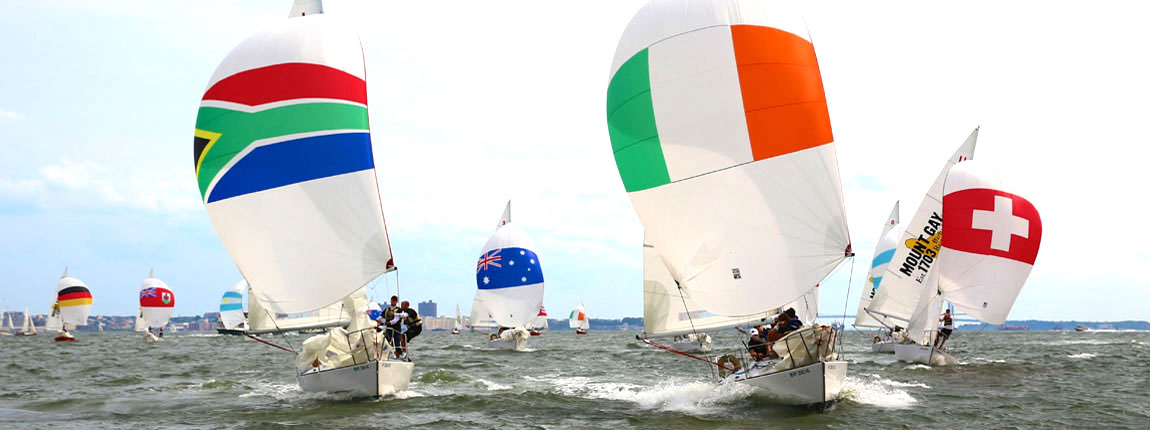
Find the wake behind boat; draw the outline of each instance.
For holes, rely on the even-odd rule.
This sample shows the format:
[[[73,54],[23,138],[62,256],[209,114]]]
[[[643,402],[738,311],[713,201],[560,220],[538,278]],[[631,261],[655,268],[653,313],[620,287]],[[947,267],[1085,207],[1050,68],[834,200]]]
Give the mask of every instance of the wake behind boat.
[[[407,389],[415,364],[400,358],[386,331],[378,330],[367,317],[368,303],[359,292],[371,281],[396,269],[384,220],[369,130],[365,63],[360,41],[349,25],[325,15],[319,0],[296,0],[286,20],[273,24],[242,42],[218,65],[199,106],[193,149],[197,186],[216,232],[249,285],[249,308],[266,307],[272,332],[285,333],[278,315],[301,316],[293,330],[328,329],[306,340],[296,356],[295,369],[300,388],[306,392],[343,392],[376,397]],[[333,308],[341,314],[333,323],[311,313]],[[262,322],[254,310],[249,312],[250,333],[260,331]]]
[[[814,48],[803,23],[778,7],[751,0],[696,2],[685,0],[653,0],[636,13],[619,42],[611,68],[606,110],[611,143],[620,178],[653,248],[670,277],[664,288],[667,301],[689,297],[699,310],[723,318],[718,329],[768,317],[784,306],[817,310],[818,285],[852,253],[828,111]],[[732,371],[723,381],[753,386],[782,404],[823,404],[839,398],[848,365],[834,353],[835,331],[813,323],[774,345],[787,357],[773,364],[727,365],[704,360]],[[792,340],[807,347],[787,349]],[[688,305],[677,309],[690,315],[693,310]],[[802,318],[812,322],[817,313]]]

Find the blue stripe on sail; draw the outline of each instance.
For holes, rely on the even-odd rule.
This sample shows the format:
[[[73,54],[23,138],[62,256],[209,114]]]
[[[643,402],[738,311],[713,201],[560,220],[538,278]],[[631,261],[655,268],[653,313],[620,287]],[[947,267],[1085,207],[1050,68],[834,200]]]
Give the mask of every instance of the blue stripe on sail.
[[[227,291],[223,296],[224,300],[228,299],[229,298],[241,299],[242,301],[242,296],[239,292]]]
[[[352,132],[310,137],[280,142],[255,148],[224,173],[211,192],[208,203],[307,181],[370,169],[374,167],[369,132]]]
[[[478,288],[482,290],[525,286],[543,283],[544,281],[538,256],[532,251],[524,248],[508,247],[489,251],[481,255],[477,264],[476,280]]]
[[[876,267],[880,265],[889,263],[893,257],[895,250],[891,249],[878,254],[877,254],[872,261],[872,268]]]
[[[232,304],[221,304],[220,307],[220,311],[222,312],[238,310],[242,310],[242,304],[236,303]]]
[[[882,276],[878,276],[880,277],[874,277],[873,280],[873,288],[877,290],[881,282],[882,278]]]

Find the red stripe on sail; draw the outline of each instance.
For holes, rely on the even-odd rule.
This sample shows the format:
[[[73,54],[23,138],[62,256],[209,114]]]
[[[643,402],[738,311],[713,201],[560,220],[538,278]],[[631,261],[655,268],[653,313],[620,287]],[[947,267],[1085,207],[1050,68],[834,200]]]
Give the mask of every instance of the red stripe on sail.
[[[976,254],[1001,257],[1033,265],[1039,249],[1042,233],[1041,219],[1038,212],[1032,204],[1024,198],[1004,191],[988,189],[966,189],[945,195],[943,199],[943,225],[942,246],[948,248]],[[1005,228],[998,231],[974,224],[975,211],[991,213],[998,209],[995,197],[1006,197],[1012,203],[1010,217],[1028,221],[1024,232],[1020,231],[1015,232]],[[995,234],[1009,235],[1008,250],[992,249],[992,242]]]
[[[75,292],[69,293],[62,294],[58,296],[58,300],[62,301],[76,299],[91,299],[92,295],[88,292]]]
[[[366,84],[364,80],[347,72],[323,65],[307,63],[283,63],[244,71],[230,76],[214,84],[204,95],[203,100],[216,100],[254,106],[277,101],[306,98],[320,98],[344,100],[367,105]]]

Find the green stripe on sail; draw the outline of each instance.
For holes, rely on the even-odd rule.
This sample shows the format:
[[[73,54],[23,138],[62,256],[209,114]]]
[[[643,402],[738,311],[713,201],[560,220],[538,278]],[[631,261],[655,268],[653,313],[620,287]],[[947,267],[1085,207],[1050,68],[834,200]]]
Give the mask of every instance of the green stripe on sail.
[[[669,183],[670,179],[657,131],[650,86],[648,58],[648,50],[644,49],[625,62],[616,72],[612,78],[607,91],[607,120],[612,147],[620,176],[627,192],[640,191]]]
[[[329,130],[368,130],[367,107],[340,103],[304,103],[274,108],[252,113],[214,107],[200,107],[197,118],[196,129],[221,134],[201,158],[197,179],[202,198],[206,198],[206,192],[211,182],[232,159],[256,140],[301,133]]]

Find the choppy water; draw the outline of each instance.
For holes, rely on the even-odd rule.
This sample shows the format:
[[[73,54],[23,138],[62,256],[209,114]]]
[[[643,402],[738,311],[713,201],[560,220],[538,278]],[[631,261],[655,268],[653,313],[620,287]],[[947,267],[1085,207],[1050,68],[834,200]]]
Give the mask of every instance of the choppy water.
[[[1061,427],[1150,428],[1150,332],[1073,333],[1045,332],[958,332],[952,341],[960,366],[940,369],[894,362],[893,354],[869,354],[869,336],[847,332],[847,358],[850,362],[847,397],[827,411],[773,405],[745,387],[713,384],[707,368],[693,361],[637,345],[631,332],[596,332],[578,337],[571,332],[553,332],[531,339],[529,352],[485,351],[485,334],[426,333],[415,341],[416,370],[410,389],[398,396],[380,399],[350,399],[336,395],[301,394],[294,379],[290,355],[239,337],[198,334],[173,334],[160,344],[147,344],[135,333],[82,334],[75,344],[55,344],[49,335],[30,338],[0,337],[3,358],[0,364],[0,428],[286,428],[290,427],[371,428],[411,427],[456,428],[560,428],[616,427],[661,428],[946,428]],[[716,346],[737,342],[734,332],[715,335]],[[304,337],[287,337],[297,347]]]

